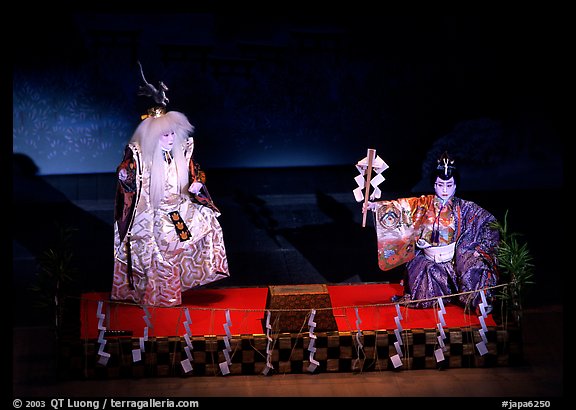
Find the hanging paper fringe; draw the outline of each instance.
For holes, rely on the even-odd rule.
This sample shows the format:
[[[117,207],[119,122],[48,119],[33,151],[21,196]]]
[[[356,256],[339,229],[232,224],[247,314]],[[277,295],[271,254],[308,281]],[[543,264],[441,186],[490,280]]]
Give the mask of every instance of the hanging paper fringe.
[[[408,347],[404,348],[403,340],[402,313],[401,306],[408,306],[413,303],[435,300],[437,305],[435,311],[437,315],[436,331],[437,345],[433,353],[437,362],[445,361],[444,355],[448,349],[445,317],[447,311],[444,305],[443,298],[472,293],[479,293],[482,301],[478,306],[478,322],[481,328],[474,330],[479,333],[473,338],[478,341],[475,345],[480,357],[488,354],[488,338],[489,332],[486,322],[493,308],[487,301],[487,290],[508,286],[508,284],[501,284],[496,286],[466,292],[428,299],[412,300],[395,303],[396,315],[394,319],[396,327],[393,331],[396,339],[394,346],[397,353],[389,358],[394,367],[399,367],[403,365],[404,357],[410,351]],[[98,331],[97,346],[97,363],[108,367],[111,354],[106,351],[108,338],[116,332],[106,329],[110,324],[109,313],[104,313],[104,303],[112,304],[113,302],[99,300],[96,314]],[[192,322],[190,311],[186,306],[184,310],[185,317],[183,338],[185,342],[183,349],[185,356],[180,365],[186,374],[194,370],[192,365],[194,361],[191,326]],[[364,335],[359,310],[362,306],[340,306],[343,309],[354,307],[356,319],[355,323],[356,333],[353,339],[355,344],[356,356],[352,362],[352,369],[362,368],[361,360],[365,357]],[[271,310],[265,310],[266,346],[266,363],[262,371],[263,375],[269,375],[271,370],[276,370],[272,362],[274,351],[275,338],[273,332],[274,325],[271,321]],[[221,352],[226,360],[219,364],[223,375],[231,373],[232,337],[230,330],[232,324],[230,316],[230,310],[225,310],[226,320],[223,325],[226,335],[224,339],[225,349]],[[137,363],[143,359],[143,355],[146,351],[149,329],[154,327],[148,306],[141,306],[144,312],[142,318],[146,325],[143,330],[143,337],[139,337],[139,348],[132,350],[132,360]],[[309,357],[308,372],[314,372],[320,364],[315,358],[317,338],[315,331],[316,325],[315,318],[316,310],[312,310],[308,318],[309,334],[310,341],[308,345]],[[369,306],[375,307],[392,305],[389,303],[383,303]]]
[[[446,324],[444,318],[444,314],[446,314],[446,310],[443,301],[444,300],[440,297],[437,299],[439,308],[437,312],[439,322],[437,323],[437,327],[440,333],[441,334],[437,337],[439,348],[434,350],[434,355],[437,363],[441,362],[441,361],[445,360],[444,351],[447,349],[445,345],[444,340],[446,339],[446,335],[444,331],[444,327]]]
[[[353,192],[354,195],[357,202],[364,200],[364,204],[362,210],[362,227],[366,227],[367,210],[368,200],[382,197],[381,196],[381,192],[377,185],[384,181],[384,177],[380,174],[389,167],[381,158],[376,155],[376,149],[368,149],[366,157],[357,163],[356,167],[360,173],[355,179],[358,186]],[[372,179],[372,172],[374,171],[376,175]],[[372,186],[372,194],[370,194],[370,189]]]
[[[364,189],[366,188],[366,182],[369,174],[373,171],[376,175],[370,179],[370,184],[373,188],[372,193],[368,195],[371,200],[377,199],[381,197],[381,191],[378,187],[385,179],[381,173],[390,167],[378,156],[374,153],[375,157],[371,160],[371,171],[368,166],[370,159],[368,156],[359,161],[356,165],[356,167],[359,173],[354,179],[359,186],[352,191],[357,202],[360,202],[365,199]]]
[[[103,301],[99,301],[96,315],[98,319],[98,328],[99,332],[98,343],[99,343],[98,354],[99,356],[98,363],[106,366],[110,358],[110,354],[104,351],[107,341],[105,338],[106,326],[104,326],[105,315],[106,314],[102,313]]]
[[[396,328],[394,331],[397,340],[393,343],[396,350],[397,354],[391,357],[390,358],[394,367],[396,368],[403,365],[401,358],[403,357],[401,346],[403,344],[401,334],[403,330],[401,323],[402,317],[399,306],[400,305],[396,304],[396,309],[397,315],[393,318],[396,324]]]
[[[227,309],[225,313],[226,317],[226,321],[223,325],[226,334],[224,337],[225,349],[224,347],[223,353],[226,361],[220,363],[219,365],[223,375],[226,375],[230,373],[230,369],[231,363],[232,365],[230,354],[232,351],[230,343],[232,336],[230,330],[232,324],[230,316],[230,311]]]
[[[484,289],[480,291],[481,301],[479,308],[481,313],[478,317],[481,327],[478,331],[480,336],[482,340],[476,344],[476,347],[481,356],[489,352],[486,345],[488,343],[486,333],[488,330],[484,319],[488,316],[488,311],[492,311],[492,307],[488,303],[486,299],[485,291]]]
[[[357,369],[359,361],[360,361],[360,352],[363,348],[362,337],[362,333],[360,325],[362,322],[359,315],[358,308],[359,307],[355,307],[356,322],[356,326],[357,332],[355,337],[356,345],[356,358],[353,363],[352,366],[352,370]]]
[[[268,309],[266,316],[266,336],[267,340],[266,351],[266,365],[262,372],[263,375],[268,375],[269,371],[274,369],[271,361],[273,349],[273,343],[272,345],[273,340],[271,336],[271,331],[272,327],[270,323],[271,313]]]
[[[190,328],[192,322],[188,308],[185,308],[185,315],[186,319],[183,324],[185,330],[185,334],[183,336],[186,343],[184,350],[187,358],[180,362],[183,369],[185,373],[190,373],[193,369],[192,363],[193,361],[193,357],[192,353],[193,347],[191,338],[192,336]]]
[[[149,328],[153,327],[153,326],[150,320],[151,316],[150,313],[145,305],[143,305],[144,314],[143,319],[146,324],[144,328],[143,336],[139,338],[139,349],[132,349],[132,356],[133,362],[138,362],[142,360],[142,355],[145,351],[145,343],[148,339],[148,332]]]
[[[319,364],[319,362],[314,359],[314,355],[316,351],[315,343],[317,338],[314,332],[316,326],[316,322],[314,322],[314,318],[316,313],[316,309],[312,309],[311,312],[308,323],[309,327],[309,343],[308,347],[309,355],[309,361],[310,363],[307,369],[310,373],[314,372]]]

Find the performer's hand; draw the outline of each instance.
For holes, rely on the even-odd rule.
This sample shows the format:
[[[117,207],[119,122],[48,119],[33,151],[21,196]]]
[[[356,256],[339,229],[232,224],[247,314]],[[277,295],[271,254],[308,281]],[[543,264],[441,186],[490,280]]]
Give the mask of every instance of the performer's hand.
[[[126,170],[127,169],[121,168],[118,173],[118,177],[120,181],[124,182],[127,179],[128,175],[128,174]]]
[[[363,204],[363,212],[366,212],[368,210],[375,210],[376,206],[376,203],[369,201],[367,203]]]
[[[203,185],[203,184],[199,182],[195,182],[190,185],[189,192],[191,192],[193,194],[198,194],[200,191]]]

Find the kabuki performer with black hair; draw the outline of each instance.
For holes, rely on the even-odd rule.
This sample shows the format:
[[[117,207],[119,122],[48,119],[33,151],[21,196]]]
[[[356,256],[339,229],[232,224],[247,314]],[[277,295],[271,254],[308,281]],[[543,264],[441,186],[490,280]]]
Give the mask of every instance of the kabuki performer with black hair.
[[[367,203],[366,208],[374,211],[378,243],[378,255],[379,267],[384,271],[406,263],[406,276],[404,283],[404,296],[393,301],[404,300],[409,307],[424,308],[432,307],[436,303],[436,298],[441,297],[444,303],[455,303],[476,312],[481,299],[479,292],[470,292],[497,285],[498,280],[496,255],[499,242],[499,231],[490,224],[495,220],[494,216],[473,202],[454,197],[459,176],[453,159],[445,152],[438,161],[433,177],[435,194]],[[491,299],[491,292],[487,289],[486,296]]]
[[[144,305],[169,307],[181,305],[183,291],[229,277],[228,265],[222,230],[217,218],[220,214],[205,186],[205,176],[193,158],[194,142],[192,135],[194,128],[183,113],[175,111],[165,111],[165,85],[161,83],[162,98],[154,98],[159,105],[151,109],[138,126],[125,150],[124,158],[117,169],[118,178],[115,211],[114,238],[114,273],[111,299],[132,301]],[[154,89],[150,84],[146,83],[149,88]]]

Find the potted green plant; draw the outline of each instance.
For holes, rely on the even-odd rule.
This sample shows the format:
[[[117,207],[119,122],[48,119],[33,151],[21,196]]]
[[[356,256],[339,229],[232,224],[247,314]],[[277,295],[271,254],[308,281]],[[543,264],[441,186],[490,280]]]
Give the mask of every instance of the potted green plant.
[[[38,259],[39,270],[36,276],[36,283],[29,289],[35,293],[34,306],[41,309],[51,309],[50,313],[54,319],[53,324],[57,340],[61,334],[66,301],[66,297],[69,293],[77,271],[74,265],[74,254],[72,250],[71,243],[74,233],[76,229],[69,227],[58,226],[58,236],[53,246],[44,251]]]
[[[504,323],[506,326],[510,317],[516,325],[520,327],[522,320],[523,302],[525,298],[525,290],[526,286],[535,283],[532,281],[534,272],[533,258],[526,242],[521,242],[519,239],[520,234],[515,232],[510,232],[508,222],[508,209],[501,224],[498,220],[491,225],[500,232],[500,241],[497,252],[499,275],[502,286],[496,296],[501,303],[501,307],[500,312]]]

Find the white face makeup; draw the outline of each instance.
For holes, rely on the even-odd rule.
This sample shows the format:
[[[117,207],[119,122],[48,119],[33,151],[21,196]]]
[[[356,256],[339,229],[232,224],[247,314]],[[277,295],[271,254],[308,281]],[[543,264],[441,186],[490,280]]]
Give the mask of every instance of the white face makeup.
[[[453,177],[448,180],[443,180],[437,177],[434,185],[436,195],[444,201],[448,200],[454,195],[456,188],[456,184]]]
[[[171,151],[173,146],[175,137],[175,133],[173,131],[164,134],[160,136],[160,142],[161,148],[165,151]]]

